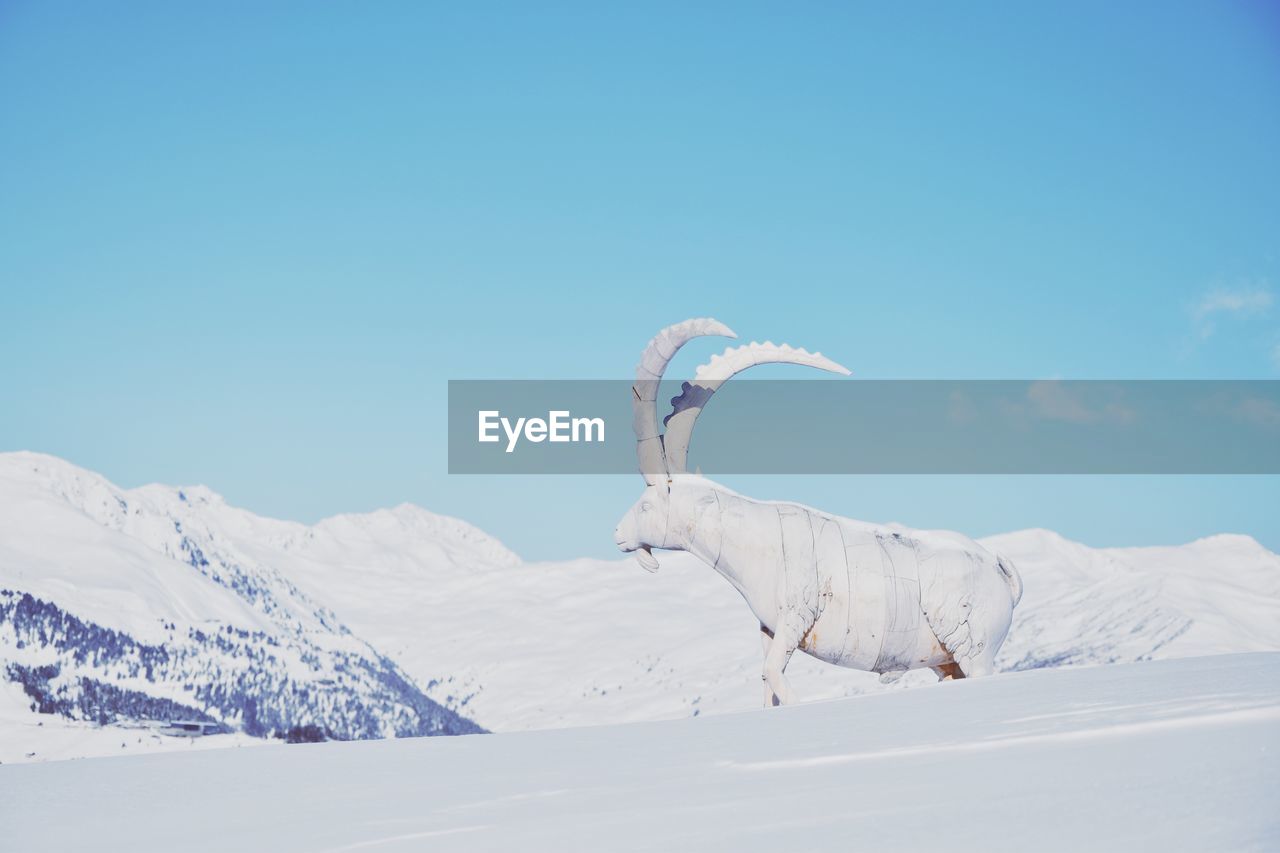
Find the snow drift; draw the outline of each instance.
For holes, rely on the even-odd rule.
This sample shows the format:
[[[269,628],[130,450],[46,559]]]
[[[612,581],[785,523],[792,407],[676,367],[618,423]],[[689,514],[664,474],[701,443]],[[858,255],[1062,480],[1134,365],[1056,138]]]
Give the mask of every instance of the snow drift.
[[[1275,850],[1280,837],[1275,801],[1280,789],[1280,654],[1268,653],[1010,673],[877,695],[710,718],[472,737],[274,747],[5,767],[0,773],[0,801],[6,808],[5,843],[15,850],[123,849],[138,851],[257,849],[278,851],[397,850],[469,851],[656,850],[742,851],[811,850]]]

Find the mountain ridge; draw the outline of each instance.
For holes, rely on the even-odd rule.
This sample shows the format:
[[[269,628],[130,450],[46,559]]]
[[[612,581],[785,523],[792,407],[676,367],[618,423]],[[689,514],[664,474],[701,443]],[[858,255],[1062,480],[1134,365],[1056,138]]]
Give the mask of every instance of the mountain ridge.
[[[275,569],[237,547],[221,520],[275,533],[292,529],[290,523],[262,519],[224,504],[211,490],[119,489],[104,478],[51,456],[5,453],[0,462],[0,678],[21,685],[32,711],[93,723],[138,723],[140,714],[213,720],[224,729],[262,738],[303,730],[336,739],[478,732],[480,726],[431,700],[395,662],[355,635],[328,608]]]

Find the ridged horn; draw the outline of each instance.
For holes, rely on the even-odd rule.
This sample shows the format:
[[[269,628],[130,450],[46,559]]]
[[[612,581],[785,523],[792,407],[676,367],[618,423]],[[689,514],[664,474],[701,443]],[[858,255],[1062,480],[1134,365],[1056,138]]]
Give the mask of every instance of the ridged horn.
[[[663,420],[666,430],[664,445],[666,461],[670,474],[687,472],[687,456],[693,429],[698,417],[716,390],[733,376],[755,365],[769,363],[785,363],[807,366],[843,375],[850,375],[849,369],[817,353],[812,353],[785,344],[777,345],[767,341],[730,348],[698,368],[693,383],[686,382],[682,386],[682,393],[671,401],[674,410]]]
[[[667,477],[668,469],[656,414],[656,399],[660,382],[670,361],[683,345],[694,338],[702,336],[720,336],[736,338],[736,334],[725,325],[711,318],[694,318],[667,327],[658,333],[646,346],[636,370],[636,380],[632,387],[633,427],[637,441],[637,455],[641,473],[647,485],[654,485]]]

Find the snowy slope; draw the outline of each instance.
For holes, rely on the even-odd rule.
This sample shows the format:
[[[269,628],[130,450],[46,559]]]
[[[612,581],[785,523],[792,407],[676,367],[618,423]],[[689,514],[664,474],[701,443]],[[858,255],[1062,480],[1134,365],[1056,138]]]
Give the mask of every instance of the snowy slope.
[[[1280,847],[1280,764],[1280,655],[1272,653],[1012,673],[877,695],[742,714],[656,723],[469,737],[310,745],[0,767],[0,800],[7,816],[2,843],[15,850],[127,849],[133,851],[256,849],[279,851],[400,850],[676,850],[723,851],[826,850],[1259,850]]]
[[[1046,530],[1029,530],[984,539],[985,547],[1011,557],[1021,569],[1027,589],[1001,657],[1007,666],[1016,668],[1079,663],[1100,663],[1240,651],[1280,649],[1280,559],[1248,536],[1218,535],[1177,547],[1091,549]]]

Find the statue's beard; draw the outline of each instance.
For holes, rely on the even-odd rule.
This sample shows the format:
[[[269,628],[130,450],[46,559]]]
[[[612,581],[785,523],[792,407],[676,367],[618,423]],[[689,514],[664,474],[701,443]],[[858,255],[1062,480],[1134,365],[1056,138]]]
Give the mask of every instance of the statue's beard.
[[[659,568],[658,560],[653,556],[650,546],[646,545],[641,545],[634,553],[637,561],[641,567],[650,572],[657,572]]]

